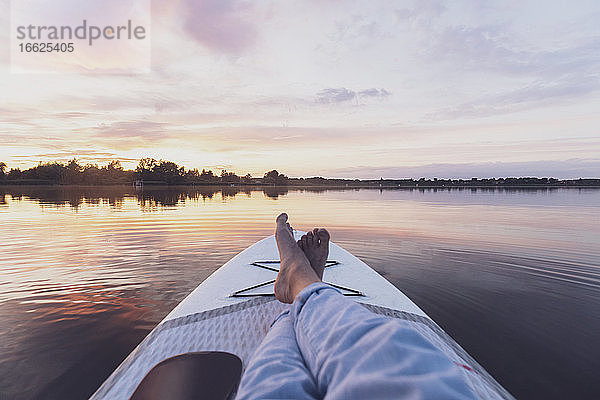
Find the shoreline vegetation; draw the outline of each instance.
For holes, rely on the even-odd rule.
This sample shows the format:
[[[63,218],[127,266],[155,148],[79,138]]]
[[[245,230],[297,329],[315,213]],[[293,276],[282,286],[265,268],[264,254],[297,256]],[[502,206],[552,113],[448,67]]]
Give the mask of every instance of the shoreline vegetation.
[[[81,165],[76,158],[66,163],[56,162],[39,163],[37,166],[24,170],[13,168],[7,171],[6,163],[0,162],[0,185],[58,185],[81,186],[112,186],[117,185],[150,186],[256,186],[299,187],[401,188],[517,188],[521,187],[538,188],[575,188],[600,187],[600,178],[560,179],[549,177],[522,177],[451,179],[426,178],[392,179],[353,179],[316,177],[302,178],[291,178],[274,170],[266,172],[263,177],[252,177],[249,173],[242,177],[223,169],[218,175],[211,170],[188,169],[170,161],[142,158],[135,170],[125,170],[119,161],[111,161],[106,165],[101,167],[96,164]]]

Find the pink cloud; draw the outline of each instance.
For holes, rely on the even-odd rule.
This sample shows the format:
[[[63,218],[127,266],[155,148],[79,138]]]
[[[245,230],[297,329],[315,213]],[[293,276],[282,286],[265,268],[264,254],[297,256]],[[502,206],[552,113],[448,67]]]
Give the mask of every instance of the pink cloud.
[[[187,33],[204,46],[214,50],[231,53],[239,53],[253,44],[256,37],[256,30],[253,22],[252,7],[250,3],[237,0],[183,0],[184,27]]]

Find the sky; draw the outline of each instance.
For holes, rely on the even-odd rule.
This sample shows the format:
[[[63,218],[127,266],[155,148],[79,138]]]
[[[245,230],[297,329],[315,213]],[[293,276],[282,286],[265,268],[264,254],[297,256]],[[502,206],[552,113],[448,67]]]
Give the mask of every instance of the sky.
[[[6,11],[0,18],[0,159],[10,167],[28,168],[42,161],[78,159],[83,163],[104,164],[116,158],[130,169],[143,157],[172,160],[189,168],[223,169],[256,177],[273,168],[289,176],[316,176],[356,178],[550,176],[565,178],[600,177],[600,2],[581,0],[568,3],[556,1],[384,1],[325,0],[279,1],[200,0],[152,1],[149,72],[27,74],[11,73],[9,48],[11,19]],[[97,18],[112,19],[120,13],[106,6]],[[107,54],[101,45],[91,63],[98,63]],[[9,10],[10,1],[0,0],[0,9]],[[75,0],[57,0],[51,4],[66,4]],[[85,11],[86,1],[76,2]]]

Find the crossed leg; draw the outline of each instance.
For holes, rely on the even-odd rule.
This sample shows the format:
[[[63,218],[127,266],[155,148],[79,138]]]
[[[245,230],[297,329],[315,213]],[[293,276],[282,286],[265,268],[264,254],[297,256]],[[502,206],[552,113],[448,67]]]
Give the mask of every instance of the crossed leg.
[[[278,300],[285,303],[293,303],[289,313],[282,313],[252,358],[241,381],[238,398],[338,398],[350,399],[425,398],[470,399],[475,397],[463,379],[458,368],[437,348],[404,321],[393,320],[374,314],[355,302],[344,297],[335,289],[321,282],[323,270],[310,265],[315,260],[326,260],[327,254],[321,249],[319,254],[309,252],[310,258],[304,252],[321,244],[319,230],[312,232],[312,241],[308,235],[298,243],[294,238],[285,213],[277,218],[276,238],[282,264],[275,285],[275,294]],[[328,246],[329,235],[324,231],[322,243]]]
[[[247,365],[238,390],[237,399],[319,399],[314,379],[307,368],[297,343],[293,323],[287,310],[276,320]]]
[[[237,399],[261,399],[274,398],[315,399],[319,398],[314,378],[307,368],[297,342],[293,322],[288,311],[284,311],[275,321],[247,366],[238,391]],[[316,228],[295,242],[293,238],[293,230],[287,222],[287,216],[283,215],[278,218],[276,234],[282,266],[291,266],[295,270],[285,269],[293,279],[300,270],[302,279],[307,280],[303,284],[307,285],[321,280],[328,254],[329,242],[329,233],[325,230]],[[278,299],[291,304],[297,293],[291,291],[289,280],[283,281],[284,275],[280,275],[275,289]],[[308,264],[313,271],[301,271]]]

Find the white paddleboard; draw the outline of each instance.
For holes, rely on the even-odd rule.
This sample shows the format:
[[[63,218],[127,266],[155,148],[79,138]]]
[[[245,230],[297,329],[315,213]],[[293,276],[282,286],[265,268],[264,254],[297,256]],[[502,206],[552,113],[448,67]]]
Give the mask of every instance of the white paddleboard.
[[[279,268],[279,257],[274,236],[270,236],[249,247],[230,260],[203,282],[176,307],[165,318],[120,365],[92,396],[92,400],[107,399],[128,399],[149,371],[159,363],[174,356],[193,352],[214,351],[226,352],[239,356],[244,366],[267,332],[275,317],[289,306],[276,300],[273,295],[274,282]],[[335,244],[330,243],[328,262],[324,272],[323,281],[339,288],[343,293],[376,313],[405,320],[445,353],[449,358],[459,366],[465,380],[480,399],[513,399],[511,395],[431,319],[403,293],[358,258]],[[295,231],[296,240],[304,233]]]

